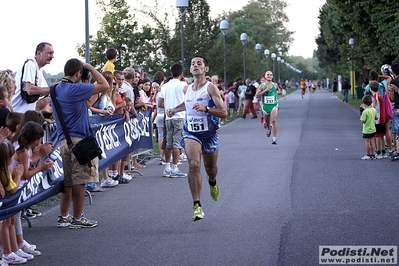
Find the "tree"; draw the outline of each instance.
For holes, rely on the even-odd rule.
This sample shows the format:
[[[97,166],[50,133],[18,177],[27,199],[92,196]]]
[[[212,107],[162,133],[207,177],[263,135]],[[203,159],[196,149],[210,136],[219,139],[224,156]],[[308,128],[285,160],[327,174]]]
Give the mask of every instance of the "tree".
[[[210,18],[210,7],[206,0],[191,0],[185,16],[186,19],[185,24],[185,29],[184,59],[185,63],[184,67],[186,76],[189,72],[190,60],[194,55],[199,54],[210,60],[209,61],[212,68],[213,62],[210,56],[212,53],[210,52],[214,46],[217,38],[218,28],[218,24]],[[180,62],[181,40],[181,22],[177,21],[175,25],[175,33],[179,33],[173,36],[170,41],[170,49],[164,54],[168,57],[172,59],[176,62]]]
[[[243,77],[243,48],[240,39],[241,33],[247,33],[248,39],[246,44],[247,58],[247,77],[257,78],[257,53],[255,49],[256,43],[260,43],[263,49],[269,49],[271,53],[279,54],[283,55],[287,53],[292,40],[291,36],[293,32],[288,31],[284,25],[288,18],[284,11],[287,5],[285,1],[273,0],[252,0],[240,10],[228,13],[223,15],[230,23],[230,27],[226,39],[228,48],[227,51],[227,60],[228,77]],[[263,55],[260,62],[261,66],[265,66],[265,58]]]
[[[159,70],[166,72],[173,63],[180,62],[181,42],[180,26],[181,18],[175,15],[177,10],[160,4],[155,0],[155,5],[148,6],[142,3],[138,9],[132,14],[130,9],[125,0],[96,0],[102,12],[102,17],[99,30],[95,36],[90,36],[92,65],[101,70],[106,61],[105,52],[108,48],[116,48],[119,53],[119,58],[115,63],[117,69],[121,69],[134,63],[141,65],[143,69],[151,74]],[[247,72],[249,77],[257,77],[257,55],[254,48],[256,43],[260,43],[272,51],[279,52],[283,55],[288,51],[289,46],[292,41],[291,34],[283,25],[288,19],[284,11],[286,4],[284,0],[251,0],[243,9],[233,12],[225,13],[220,16],[228,20],[230,24],[230,28],[226,37],[227,53],[227,76],[232,80],[243,75],[243,49],[239,38],[241,33],[246,32],[249,36],[247,47]],[[189,61],[193,55],[200,54],[208,58],[210,65],[210,74],[216,73],[223,76],[223,41],[219,26],[220,20],[211,20],[209,6],[206,0],[190,0],[189,5],[185,18],[185,45],[184,50],[186,75],[188,75]],[[79,55],[85,57],[85,47],[82,43],[78,48]]]
[[[166,6],[159,3],[158,0],[155,0],[153,5],[149,6],[144,3],[140,3],[140,8],[134,10],[138,13],[144,15],[141,21],[143,23],[140,41],[144,42],[144,44],[141,48],[141,56],[137,56],[137,63],[143,66],[145,70],[152,74],[159,70],[169,74],[169,67],[176,62],[174,57],[168,56],[174,53],[178,49],[175,45],[172,40],[175,34],[171,27],[170,20],[174,18],[177,19],[174,15],[176,10],[170,6]]]
[[[90,42],[91,64],[100,70],[104,65],[107,60],[105,56],[105,51],[110,48],[115,48],[118,52],[118,59],[115,63],[116,69],[121,69],[131,64],[131,61],[135,59],[136,54],[131,49],[131,47],[138,47],[139,41],[137,30],[137,22],[134,16],[130,14],[129,9],[130,9],[125,0],[110,0],[108,4],[103,0],[97,0],[96,2],[103,14],[102,20],[100,24],[100,29],[97,33],[97,37],[90,36]],[[80,56],[85,57],[85,45],[83,44],[78,46],[78,52]]]
[[[347,59],[351,57],[351,48],[348,43],[350,38],[354,38],[356,42],[354,48],[355,70],[361,73],[368,69],[378,68],[385,63],[390,63],[398,58],[399,52],[399,40],[394,34],[395,30],[399,30],[399,18],[397,15],[398,5],[397,1],[381,0],[383,1],[365,0],[327,0],[320,10],[319,19],[320,34],[317,39],[318,49],[317,53],[321,66],[326,69],[329,75],[348,73],[352,62]]]
[[[340,46],[344,44],[346,45],[346,39],[341,30],[341,18],[340,12],[337,7],[327,2],[320,10],[319,19],[320,36],[315,40],[318,46],[317,55],[320,61],[320,66],[325,69],[327,74],[331,76],[336,76],[344,70],[340,67],[342,64],[342,58],[340,50]]]

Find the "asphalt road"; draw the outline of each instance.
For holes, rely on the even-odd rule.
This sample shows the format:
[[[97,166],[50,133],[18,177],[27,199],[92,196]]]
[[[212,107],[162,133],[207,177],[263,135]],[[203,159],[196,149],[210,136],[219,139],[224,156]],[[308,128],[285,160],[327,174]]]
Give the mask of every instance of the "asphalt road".
[[[279,101],[280,108],[278,118],[278,145],[272,145],[259,119],[238,119],[221,128],[218,181],[221,191],[220,201],[215,202],[210,199],[208,183],[204,182],[201,201],[205,215],[205,219],[195,222],[191,221],[192,203],[186,178],[172,179],[162,177],[162,168],[156,159],[148,162],[144,174],[127,183],[94,195],[92,206],[86,201],[85,214],[88,218],[98,220],[98,227],[87,229],[62,229],[55,227],[59,210],[57,206],[43,213],[42,217],[32,220],[32,228],[24,227],[25,240],[36,245],[43,255],[29,262],[29,265],[240,265],[318,265],[319,245],[398,245],[398,163],[385,159],[365,162],[360,159],[365,153],[358,110],[331,96],[327,91],[321,90],[302,99],[298,91]],[[187,171],[187,162],[179,166],[182,171]]]

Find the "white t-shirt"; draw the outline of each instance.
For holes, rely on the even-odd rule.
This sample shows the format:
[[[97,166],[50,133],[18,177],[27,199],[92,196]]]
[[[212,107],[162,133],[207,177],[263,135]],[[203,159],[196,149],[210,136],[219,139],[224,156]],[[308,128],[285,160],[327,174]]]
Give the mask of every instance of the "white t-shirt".
[[[228,94],[228,103],[231,104],[229,103],[234,103],[235,101],[235,97],[236,99],[234,92],[230,91]]]
[[[106,105],[105,109],[109,111],[112,114],[114,114],[115,110],[115,106],[112,102],[109,96],[107,95],[105,95],[104,98],[106,98]]]
[[[184,94],[183,90],[186,85],[187,87],[187,83],[183,82],[178,79],[171,79],[170,81],[162,85],[159,97],[164,99],[164,108],[165,112],[166,110],[174,108],[184,102]],[[185,118],[185,113],[183,110],[182,112],[178,112],[172,117],[166,116],[166,120],[168,120],[176,118]]]
[[[150,98],[149,98],[144,90],[140,90],[139,93],[141,100],[142,98],[143,103],[150,103]]]
[[[160,92],[159,92],[156,97],[157,109],[157,113],[155,121],[155,123],[157,126],[158,127],[163,127],[164,112],[164,108],[159,107],[158,105],[160,96]]]
[[[22,82],[29,82],[34,85],[37,84],[38,87],[49,87],[43,75],[43,70],[40,69],[35,59],[26,62],[24,70],[24,75],[22,78]],[[21,88],[20,88],[22,69],[22,65],[21,68],[17,71],[15,79],[16,83],[16,90],[12,98],[11,103],[13,108],[15,112],[19,112],[24,113],[28,110],[35,110],[35,103],[28,104],[21,96]]]
[[[245,92],[247,88],[247,87],[246,85],[242,85],[240,86],[239,87],[239,97],[243,99],[245,98]]]
[[[126,81],[124,81],[122,85],[119,89],[119,93],[123,94],[124,93],[126,92],[126,96],[130,98],[132,101],[133,103],[135,100],[134,93],[132,85]]]

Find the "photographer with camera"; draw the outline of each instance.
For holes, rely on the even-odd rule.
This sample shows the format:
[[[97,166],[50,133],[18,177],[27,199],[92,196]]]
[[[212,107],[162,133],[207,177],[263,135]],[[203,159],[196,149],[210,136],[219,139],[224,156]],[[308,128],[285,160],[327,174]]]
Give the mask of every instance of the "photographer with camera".
[[[52,106],[55,106],[53,99],[54,96],[60,107],[54,114],[55,120],[57,125],[56,130],[59,141],[59,147],[63,163],[64,177],[64,188],[61,196],[60,209],[60,213],[57,226],[74,228],[93,227],[97,226],[97,221],[92,221],[82,216],[85,196],[85,183],[94,182],[98,182],[98,158],[94,158],[87,164],[82,164],[81,160],[75,154],[79,155],[73,150],[79,147],[78,143],[81,144],[81,140],[92,138],[92,133],[90,128],[87,101],[93,94],[104,93],[109,89],[109,85],[105,78],[92,66],[77,59],[69,59],[65,65],[64,70],[65,77],[54,88],[54,94],[52,91]],[[81,82],[82,76],[84,69],[90,71],[97,82],[93,84]],[[72,148],[67,144],[68,136],[64,135],[64,131],[61,124],[64,119],[65,127],[69,134],[72,141]],[[69,214],[69,208],[72,201],[73,203],[73,216]]]
[[[43,42],[37,45],[34,59],[30,59],[26,60],[21,68],[17,71],[15,79],[16,83],[16,90],[12,98],[12,107],[14,111],[23,113],[28,110],[35,110],[35,105],[39,98],[41,96],[49,94],[49,87],[44,77],[42,68],[46,65],[50,63],[54,56],[54,50],[51,44],[46,42]]]

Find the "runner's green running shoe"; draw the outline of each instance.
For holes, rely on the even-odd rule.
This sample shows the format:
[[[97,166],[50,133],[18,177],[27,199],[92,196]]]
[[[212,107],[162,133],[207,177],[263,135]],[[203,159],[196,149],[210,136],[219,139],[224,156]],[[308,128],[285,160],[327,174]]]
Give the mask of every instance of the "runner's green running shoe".
[[[193,207],[193,221],[196,221],[204,218],[204,213],[198,203],[196,203]]]
[[[220,190],[217,184],[215,186],[211,186],[210,184],[210,194],[213,200],[216,201],[219,199],[220,195]]]

